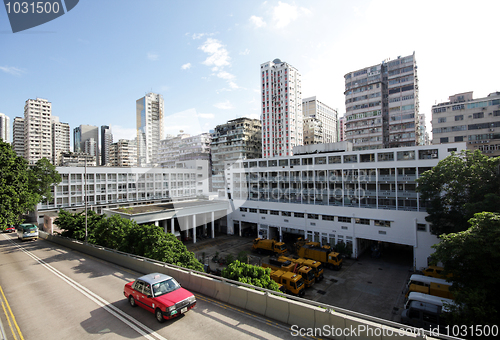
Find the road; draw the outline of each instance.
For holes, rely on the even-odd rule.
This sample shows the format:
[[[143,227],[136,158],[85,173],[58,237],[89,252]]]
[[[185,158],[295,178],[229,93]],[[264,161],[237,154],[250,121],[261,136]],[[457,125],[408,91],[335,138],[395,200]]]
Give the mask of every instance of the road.
[[[143,337],[149,339],[287,339],[297,338],[292,336],[289,326],[220,302],[196,293],[197,306],[183,316],[160,324],[155,320],[154,315],[140,308],[131,308],[123,295],[123,287],[125,283],[133,280],[141,274],[42,240],[21,243],[14,234],[0,234],[0,299],[2,307],[0,311],[1,328],[0,339],[110,339],[125,338],[134,339]]]

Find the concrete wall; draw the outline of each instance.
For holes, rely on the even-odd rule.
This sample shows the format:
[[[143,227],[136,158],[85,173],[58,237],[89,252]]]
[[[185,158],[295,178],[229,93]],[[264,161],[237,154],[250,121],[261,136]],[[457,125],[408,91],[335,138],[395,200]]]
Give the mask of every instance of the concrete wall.
[[[309,332],[321,330],[322,337],[338,339],[387,339],[391,338],[404,339],[417,339],[416,335],[400,329],[408,327],[400,324],[314,302],[243,284],[230,280],[186,269],[133,255],[122,253],[102,247],[87,245],[82,242],[40,232],[40,238],[119,265],[143,274],[158,272],[173,276],[184,288],[261,315],[290,325],[291,335],[301,332],[305,335]],[[439,337],[443,339],[453,339],[449,337]]]

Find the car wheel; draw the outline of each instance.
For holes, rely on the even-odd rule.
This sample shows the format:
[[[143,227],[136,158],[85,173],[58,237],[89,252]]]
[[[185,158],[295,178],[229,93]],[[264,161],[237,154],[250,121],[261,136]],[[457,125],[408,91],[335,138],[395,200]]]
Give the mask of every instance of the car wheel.
[[[129,296],[129,302],[132,307],[136,307],[137,306],[135,302],[135,298],[134,300],[133,296]]]
[[[159,323],[163,323],[164,320],[162,311],[158,308],[157,308],[155,312],[155,314],[156,318]]]

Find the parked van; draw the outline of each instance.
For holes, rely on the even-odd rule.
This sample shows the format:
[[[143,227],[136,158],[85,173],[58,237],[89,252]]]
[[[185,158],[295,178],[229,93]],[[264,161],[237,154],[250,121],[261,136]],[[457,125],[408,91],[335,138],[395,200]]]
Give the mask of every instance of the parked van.
[[[21,241],[28,240],[37,240],[38,238],[38,228],[36,225],[32,224],[21,224],[17,226],[17,231],[18,239],[23,240]]]
[[[441,327],[445,326],[445,319],[443,314],[444,308],[440,306],[430,303],[412,300],[409,304],[407,309],[404,309],[401,316],[401,320],[403,324],[409,325],[414,327],[421,328],[427,330],[434,330],[437,328],[439,332]]]
[[[446,280],[428,276],[413,274],[408,282],[406,290],[406,297],[408,297],[408,294],[412,292],[417,292],[441,297],[451,299],[453,299],[453,296],[449,289],[452,285],[446,281]]]
[[[442,273],[444,269],[443,267],[433,266],[429,266],[421,271],[423,275],[432,277],[445,279],[451,277],[452,275],[451,273],[445,276]]]
[[[409,295],[404,308],[408,309],[412,301],[414,301],[426,303],[435,305],[443,308],[443,311],[447,311],[447,306],[446,308],[445,304],[454,304],[453,300],[426,294],[415,292],[411,292]]]

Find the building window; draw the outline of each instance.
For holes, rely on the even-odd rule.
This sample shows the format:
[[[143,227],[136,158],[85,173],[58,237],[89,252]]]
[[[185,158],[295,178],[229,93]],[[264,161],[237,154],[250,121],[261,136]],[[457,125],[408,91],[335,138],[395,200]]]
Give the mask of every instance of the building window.
[[[386,227],[390,227],[391,222],[390,221],[378,220],[374,220],[374,224],[375,226]]]
[[[286,160],[279,160],[279,166],[288,166],[288,159],[284,159]]]
[[[379,234],[386,235],[386,231],[378,231]]]
[[[329,156],[328,159],[328,163],[330,164],[341,163],[341,156]]]
[[[294,212],[294,217],[299,218],[304,218],[304,213],[300,213]]]
[[[268,212],[268,210],[262,209],[261,209],[258,211],[262,214],[267,214]]]
[[[432,149],[428,150],[419,150],[419,159],[427,159],[438,158],[438,149]]]
[[[339,216],[338,219],[339,222],[350,223],[351,223],[351,219],[352,218],[348,217]]]
[[[455,142],[462,142],[463,140],[463,136],[455,136],[454,139]]]
[[[357,155],[345,155],[344,158],[344,163],[356,163],[358,162],[357,157]]]
[[[316,157],[315,160],[315,164],[326,164],[326,157]]]
[[[282,216],[286,216],[291,217],[291,212],[283,211],[281,213]]]
[[[238,209],[242,212],[247,212],[247,208],[241,207]]]
[[[473,115],[473,119],[482,118],[484,118],[484,112],[477,112],[479,113],[474,113]]]
[[[415,158],[415,151],[399,151],[401,152],[397,152],[397,160],[414,160]]]
[[[455,117],[455,121],[460,121],[464,119],[464,116],[462,115],[458,115],[456,116]]]
[[[394,153],[392,152],[389,152],[385,153],[378,153],[378,161],[394,161]]]
[[[257,209],[253,208],[249,208],[249,212],[252,213],[257,213]]]
[[[279,215],[279,211],[271,210],[270,213],[272,215]]]
[[[356,225],[357,224],[369,225],[370,224],[370,220],[368,219],[356,218],[355,221]]]
[[[334,221],[334,216],[328,215],[322,215],[322,220]]]
[[[319,219],[319,215],[317,214],[307,214],[307,217],[310,219]]]
[[[442,118],[438,118],[438,123],[445,123],[446,121],[446,117],[440,117]]]
[[[444,137],[440,138],[440,143],[448,143],[449,139],[448,137]]]
[[[427,231],[426,224],[417,224],[417,231],[421,231],[425,232]]]

